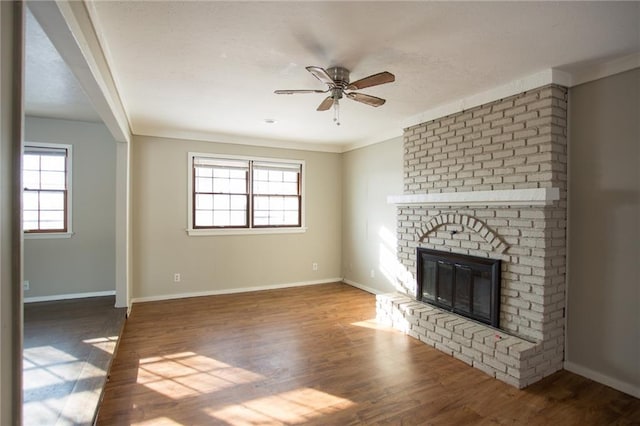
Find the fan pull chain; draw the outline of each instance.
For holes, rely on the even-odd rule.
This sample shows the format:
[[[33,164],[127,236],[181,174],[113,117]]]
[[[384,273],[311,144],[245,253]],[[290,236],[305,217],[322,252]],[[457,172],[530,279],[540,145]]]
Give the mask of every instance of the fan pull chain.
[[[336,99],[334,102],[333,107],[334,105],[334,116],[333,121],[337,124],[335,125],[340,126],[339,115],[339,101]]]

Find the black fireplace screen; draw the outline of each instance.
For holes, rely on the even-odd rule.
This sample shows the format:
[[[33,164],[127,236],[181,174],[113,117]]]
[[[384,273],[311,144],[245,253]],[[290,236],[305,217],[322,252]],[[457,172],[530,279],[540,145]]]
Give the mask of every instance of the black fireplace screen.
[[[417,300],[429,303],[446,310],[459,314],[495,327],[499,327],[500,279],[501,261],[499,260],[470,256],[421,248],[417,248]]]

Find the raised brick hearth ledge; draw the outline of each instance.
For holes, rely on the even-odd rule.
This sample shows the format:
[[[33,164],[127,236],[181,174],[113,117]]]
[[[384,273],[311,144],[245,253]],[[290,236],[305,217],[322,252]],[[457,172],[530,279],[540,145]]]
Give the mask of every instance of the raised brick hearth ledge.
[[[549,374],[545,369],[550,369],[551,363],[541,363],[539,358],[542,357],[542,346],[493,328],[418,302],[405,295],[394,293],[377,295],[377,322],[395,328],[496,378],[513,386],[521,389]]]

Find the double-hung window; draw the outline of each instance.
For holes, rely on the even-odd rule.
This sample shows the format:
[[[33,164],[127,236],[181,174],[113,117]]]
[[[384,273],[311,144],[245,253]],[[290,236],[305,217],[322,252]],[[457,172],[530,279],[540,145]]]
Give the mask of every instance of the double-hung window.
[[[249,201],[249,161],[196,157],[193,161],[193,168],[194,190],[193,195],[195,207],[194,211],[193,224],[195,228],[247,227],[249,223],[248,209]]]
[[[26,143],[24,148],[22,177],[23,183],[23,228],[26,235],[43,234],[51,235],[56,234],[71,234],[70,192],[71,154],[71,145]]]
[[[304,162],[297,160],[288,160],[189,153],[189,164],[191,171],[188,233],[196,235],[210,233],[249,232],[287,232],[303,230],[303,182]]]
[[[301,165],[297,163],[252,162],[252,221],[253,227],[273,227],[286,226],[301,227]]]

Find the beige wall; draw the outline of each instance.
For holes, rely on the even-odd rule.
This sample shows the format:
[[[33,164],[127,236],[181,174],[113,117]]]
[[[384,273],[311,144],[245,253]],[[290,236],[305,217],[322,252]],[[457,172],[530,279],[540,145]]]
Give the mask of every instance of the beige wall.
[[[347,282],[373,292],[381,293],[394,291],[400,266],[396,254],[396,206],[387,204],[386,196],[401,194],[403,190],[403,138],[396,138],[391,140],[344,153],[343,158],[343,231],[342,235],[343,275]]]
[[[277,149],[194,141],[135,136],[132,143],[132,211],[133,257],[132,298],[140,299],[240,291],[256,287],[265,287],[301,283],[328,281],[341,277],[341,160],[339,154]],[[203,236],[188,236],[186,232],[187,220],[187,208],[188,152],[216,153],[306,160],[306,233],[282,234]],[[181,273],[181,283],[173,283],[174,273]],[[312,271],[312,262],[318,262],[318,271]]]
[[[631,71],[581,85],[570,89],[569,204],[569,273],[567,319],[567,345],[566,354],[567,368],[640,397],[640,119],[640,68]]]
[[[116,143],[104,124],[28,117],[25,124],[25,140],[29,142],[42,142],[68,144],[73,146],[72,172],[73,176],[72,191],[73,237],[66,239],[24,239],[24,279],[30,281],[30,290],[25,292],[25,298],[38,297],[61,296],[72,294],[115,291],[115,221]]]

